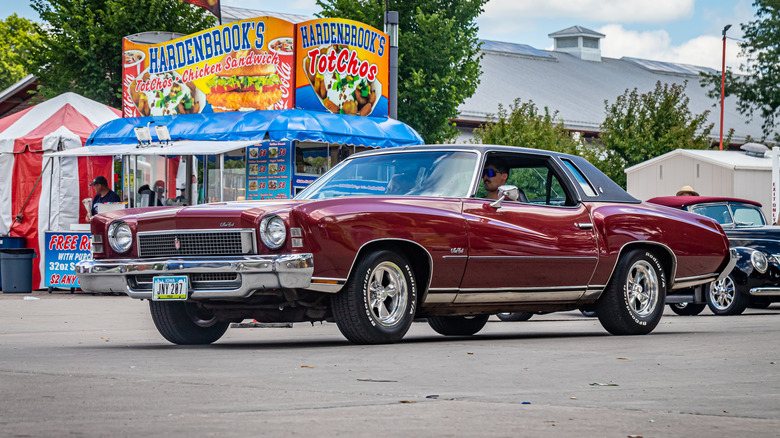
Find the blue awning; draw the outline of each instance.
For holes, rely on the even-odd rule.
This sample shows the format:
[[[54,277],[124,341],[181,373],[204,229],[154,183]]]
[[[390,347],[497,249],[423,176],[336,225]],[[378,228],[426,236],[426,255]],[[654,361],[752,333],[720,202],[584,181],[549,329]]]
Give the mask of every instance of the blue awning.
[[[293,109],[282,110],[214,113],[187,114],[183,115],[124,118],[116,119],[102,125],[92,132],[85,145],[90,146],[125,144],[138,144],[133,128],[146,126],[150,122],[168,127],[172,140],[215,141],[269,140],[274,141],[316,141],[337,144],[362,145],[372,147],[392,147],[422,144],[423,140],[413,128],[395,119],[351,116]]]

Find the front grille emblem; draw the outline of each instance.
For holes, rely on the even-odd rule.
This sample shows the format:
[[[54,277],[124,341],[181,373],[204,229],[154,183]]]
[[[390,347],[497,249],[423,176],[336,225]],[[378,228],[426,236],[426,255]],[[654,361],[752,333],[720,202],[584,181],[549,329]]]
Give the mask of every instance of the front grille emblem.
[[[180,242],[178,237],[175,237],[174,242],[174,246],[177,251],[180,250]]]

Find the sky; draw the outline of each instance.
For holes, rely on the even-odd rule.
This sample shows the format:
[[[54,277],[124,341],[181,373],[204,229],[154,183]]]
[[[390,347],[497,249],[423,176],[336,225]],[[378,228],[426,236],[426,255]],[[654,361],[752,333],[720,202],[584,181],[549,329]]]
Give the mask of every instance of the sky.
[[[733,27],[727,32],[726,65],[736,70],[744,60],[738,57],[738,42],[742,35],[740,24],[756,19],[752,0],[489,0],[484,11],[478,18],[479,38],[525,44],[544,50],[552,50],[553,42],[548,34],[576,25],[607,35],[602,41],[602,56],[612,58],[631,57],[704,66],[720,70],[722,59],[722,29],[730,23]],[[253,9],[313,16],[319,9],[314,0],[222,0],[223,5]],[[0,4],[0,17],[4,18],[14,13],[35,21],[40,19],[27,0],[3,0]]]

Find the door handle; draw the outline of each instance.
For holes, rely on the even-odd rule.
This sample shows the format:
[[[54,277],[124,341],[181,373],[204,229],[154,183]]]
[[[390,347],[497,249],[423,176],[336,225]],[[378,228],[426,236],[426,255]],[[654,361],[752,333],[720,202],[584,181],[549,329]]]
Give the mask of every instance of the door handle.
[[[579,228],[584,230],[593,228],[593,224],[591,223],[575,223],[575,227],[576,226]]]

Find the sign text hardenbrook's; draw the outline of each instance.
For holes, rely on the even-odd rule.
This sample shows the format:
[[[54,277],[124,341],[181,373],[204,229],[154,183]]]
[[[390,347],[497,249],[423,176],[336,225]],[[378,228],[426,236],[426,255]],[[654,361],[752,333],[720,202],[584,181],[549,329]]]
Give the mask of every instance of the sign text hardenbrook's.
[[[262,49],[264,42],[265,23],[261,21],[255,22],[241,22],[193,35],[188,38],[149,48],[149,74],[155,74],[185,68],[195,64],[239,50]],[[250,37],[253,33],[255,37],[254,43],[250,43]]]
[[[358,25],[340,22],[332,22],[328,23],[315,23],[299,27],[299,36],[302,40],[303,48],[305,50],[312,46],[329,45],[346,45],[362,49],[378,55],[380,57],[384,55],[386,40],[385,36],[380,34],[373,30]]]

